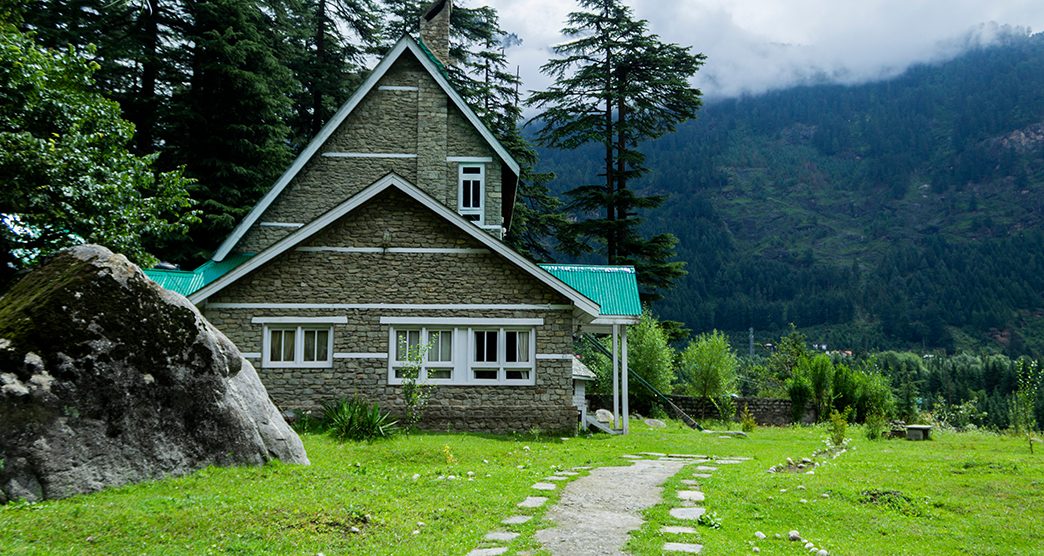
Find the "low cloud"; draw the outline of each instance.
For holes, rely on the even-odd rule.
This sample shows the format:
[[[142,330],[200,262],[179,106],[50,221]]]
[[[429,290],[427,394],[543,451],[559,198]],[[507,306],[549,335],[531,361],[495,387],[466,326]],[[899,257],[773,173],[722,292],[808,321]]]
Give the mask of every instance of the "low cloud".
[[[835,82],[851,84],[895,76],[913,64],[940,61],[956,56],[971,46],[989,44],[1006,32],[1026,32],[1044,27],[1044,3],[1037,0],[1003,0],[992,2],[977,0],[864,0],[858,3],[829,0],[746,0],[633,0],[629,3],[662,39],[692,47],[709,58],[694,80],[708,98],[753,94],[810,82]],[[500,14],[502,28],[518,34],[524,44],[507,50],[511,63],[519,66],[526,90],[545,89],[549,80],[539,72],[539,67],[553,56],[549,46],[564,40],[559,30],[576,4],[561,0],[487,0]],[[464,5],[478,5],[485,0],[471,0]]]

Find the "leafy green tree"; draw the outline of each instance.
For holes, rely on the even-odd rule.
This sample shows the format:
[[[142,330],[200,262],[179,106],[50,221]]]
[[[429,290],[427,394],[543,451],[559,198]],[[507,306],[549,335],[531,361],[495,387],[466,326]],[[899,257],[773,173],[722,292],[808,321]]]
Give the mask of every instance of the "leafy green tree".
[[[662,393],[669,393],[674,380],[674,351],[668,343],[666,335],[657,319],[650,311],[645,310],[638,324],[630,327],[628,333],[629,369],[638,374]],[[650,407],[656,403],[653,395],[636,384],[630,390],[632,397],[639,406]]]
[[[0,183],[0,240],[6,260],[0,273],[9,274],[11,269],[71,245],[85,242],[100,243],[146,266],[156,261],[143,244],[143,236],[185,234],[187,225],[195,220],[186,188],[190,182],[179,171],[160,173],[153,171],[154,156],[134,156],[127,151],[133,136],[133,125],[120,118],[120,107],[97,92],[91,75],[99,66],[71,50],[50,51],[37,46],[32,38],[4,24],[0,28]]]
[[[664,201],[661,195],[638,195],[629,185],[648,171],[637,145],[674,130],[678,123],[693,118],[700,105],[700,91],[687,83],[703,62],[703,54],[691,55],[688,48],[660,41],[658,36],[649,32],[647,21],[634,18],[632,11],[619,0],[577,0],[582,10],[570,13],[563,32],[570,40],[552,48],[557,57],[540,68],[555,84],[532,95],[528,103],[540,110],[538,140],[545,146],[571,150],[589,143],[601,144],[604,151],[604,182],[570,189],[571,206],[585,218],[577,222],[573,231],[597,244],[579,242],[574,245],[581,252],[600,248],[609,264],[635,264],[644,299],[657,300],[659,290],[668,288],[685,272],[683,263],[671,261],[677,241],[671,233],[642,238],[638,210],[657,207]],[[594,217],[600,211],[605,217]]]
[[[834,366],[829,357],[824,354],[806,356],[799,360],[795,374],[799,374],[807,378],[811,389],[811,401],[817,413],[817,419],[821,421],[828,417],[832,406]]]
[[[700,335],[685,348],[680,356],[679,381],[682,390],[690,395],[706,399],[716,398],[732,393],[736,386],[736,374],[738,366],[738,360],[730,345],[726,336],[715,329],[714,331]]]

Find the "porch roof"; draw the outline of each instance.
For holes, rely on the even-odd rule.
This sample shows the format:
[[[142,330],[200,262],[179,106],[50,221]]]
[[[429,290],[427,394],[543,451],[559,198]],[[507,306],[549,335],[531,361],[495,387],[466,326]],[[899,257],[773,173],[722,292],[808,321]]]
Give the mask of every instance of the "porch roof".
[[[145,275],[163,287],[187,297],[253,257],[254,253],[232,254],[221,261],[208,260],[193,271],[160,269],[155,268],[144,270]]]
[[[582,294],[600,305],[600,317],[641,317],[642,308],[639,296],[635,270],[633,266],[612,266],[565,264],[542,264],[541,267]]]

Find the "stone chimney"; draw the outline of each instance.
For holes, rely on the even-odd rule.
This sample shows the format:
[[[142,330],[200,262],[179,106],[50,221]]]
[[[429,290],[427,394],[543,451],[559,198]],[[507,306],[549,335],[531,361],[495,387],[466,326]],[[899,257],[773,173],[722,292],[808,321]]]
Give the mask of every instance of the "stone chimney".
[[[420,19],[420,32],[421,40],[424,44],[435,56],[441,62],[446,65],[450,64],[449,47],[450,17],[452,9],[452,0],[436,0],[423,14]]]

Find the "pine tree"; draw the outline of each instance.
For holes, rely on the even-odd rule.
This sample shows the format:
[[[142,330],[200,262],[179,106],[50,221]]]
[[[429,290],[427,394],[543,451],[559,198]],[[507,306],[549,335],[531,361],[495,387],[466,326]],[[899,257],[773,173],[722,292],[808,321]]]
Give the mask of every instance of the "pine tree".
[[[288,119],[291,105],[288,93],[293,87],[293,76],[277,57],[272,47],[274,41],[266,33],[276,26],[256,3],[240,0],[207,0],[187,2],[190,19],[183,36],[191,43],[189,82],[176,91],[172,100],[173,123],[166,155],[171,160],[184,161],[189,176],[198,181],[191,194],[202,212],[202,223],[191,231],[191,244],[165,246],[168,256],[181,261],[205,258],[250,209],[289,163],[290,156]]]
[[[645,239],[640,232],[639,210],[657,207],[665,200],[662,196],[637,194],[629,183],[648,172],[638,145],[674,130],[678,123],[694,117],[700,105],[700,91],[687,83],[704,61],[703,54],[690,54],[687,48],[660,41],[659,36],[649,33],[647,21],[634,18],[632,11],[619,0],[578,0],[582,10],[570,14],[563,34],[572,40],[553,48],[557,57],[540,68],[555,82],[548,90],[534,93],[528,102],[540,110],[538,140],[545,146],[570,150],[592,142],[604,147],[604,170],[602,183],[577,186],[569,191],[570,207],[588,217],[573,226],[579,236],[592,239],[597,245],[575,243],[579,251],[601,250],[609,264],[633,264],[637,269],[644,300],[658,299],[658,291],[670,287],[684,272],[684,263],[671,261],[677,240],[672,234],[661,234]],[[593,217],[596,212],[603,212],[605,217]]]

